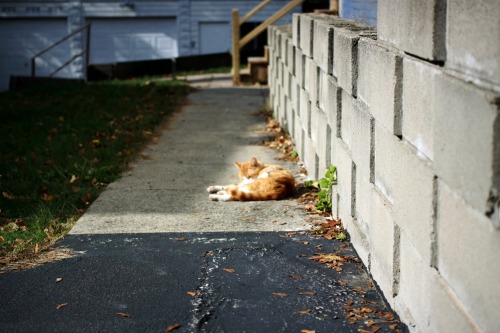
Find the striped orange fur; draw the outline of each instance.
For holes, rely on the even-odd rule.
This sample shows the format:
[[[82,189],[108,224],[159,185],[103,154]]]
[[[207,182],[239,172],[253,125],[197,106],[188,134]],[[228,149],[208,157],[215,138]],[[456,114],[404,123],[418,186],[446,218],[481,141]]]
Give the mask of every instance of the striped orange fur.
[[[255,158],[253,158],[246,162],[235,162],[241,182],[234,185],[221,186],[217,185],[208,187],[207,190],[210,193],[209,198],[215,201],[249,201],[272,200],[277,200],[282,199],[294,193],[295,181],[294,176],[287,170],[281,166],[264,164],[260,162]]]

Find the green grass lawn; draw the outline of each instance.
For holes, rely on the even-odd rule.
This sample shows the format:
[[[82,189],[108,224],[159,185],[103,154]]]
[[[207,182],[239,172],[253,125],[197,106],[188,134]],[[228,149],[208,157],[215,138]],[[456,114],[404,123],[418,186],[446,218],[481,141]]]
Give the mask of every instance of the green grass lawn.
[[[190,89],[186,84],[176,81],[145,80],[114,81],[86,84],[70,84],[54,86],[39,86],[12,92],[0,93],[0,257],[14,257],[38,252],[50,246],[55,240],[66,232],[91,203],[108,184],[118,178],[129,162],[137,157],[144,144],[157,140],[156,129],[166,116],[174,110]]]

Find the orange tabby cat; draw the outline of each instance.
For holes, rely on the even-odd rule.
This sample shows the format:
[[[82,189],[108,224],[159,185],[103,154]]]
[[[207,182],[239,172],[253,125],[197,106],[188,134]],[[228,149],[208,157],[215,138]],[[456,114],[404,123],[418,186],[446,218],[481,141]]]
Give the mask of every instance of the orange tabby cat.
[[[293,176],[289,171],[278,165],[269,165],[261,163],[255,157],[249,161],[240,163],[234,162],[239,171],[239,177],[243,181],[236,185],[218,186],[209,186],[206,190],[210,193],[209,198],[215,201],[246,201],[269,200],[275,200],[282,199],[294,193],[295,180]]]

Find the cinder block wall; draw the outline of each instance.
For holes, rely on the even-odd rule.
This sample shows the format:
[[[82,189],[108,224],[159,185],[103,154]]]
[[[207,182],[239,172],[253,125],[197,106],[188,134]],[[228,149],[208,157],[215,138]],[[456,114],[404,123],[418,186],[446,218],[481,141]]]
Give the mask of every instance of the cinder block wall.
[[[497,332],[500,325],[500,203],[500,72],[499,27],[500,7],[495,0],[478,1],[440,0],[422,2],[379,0],[378,29],[322,14],[294,14],[293,25],[269,28],[271,103],[276,117],[293,136],[297,150],[313,178],[321,178],[330,162],[338,167],[338,185],[334,186],[333,215],[342,220],[356,249],[391,305],[413,332]]]

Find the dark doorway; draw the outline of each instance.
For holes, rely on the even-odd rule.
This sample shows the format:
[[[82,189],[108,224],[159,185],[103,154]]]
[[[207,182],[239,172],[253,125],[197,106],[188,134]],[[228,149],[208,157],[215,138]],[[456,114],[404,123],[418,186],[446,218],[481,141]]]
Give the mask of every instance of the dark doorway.
[[[314,12],[315,9],[329,9],[330,4],[330,0],[307,0],[302,3],[302,11],[303,13]]]
[[[244,63],[248,57],[260,57],[264,56],[264,46],[267,45],[267,31],[264,31],[260,34],[241,49],[240,54],[240,58]],[[250,32],[256,27],[262,23],[260,22],[246,22],[241,25],[240,30],[240,38],[242,38]]]

